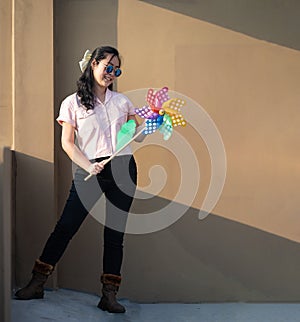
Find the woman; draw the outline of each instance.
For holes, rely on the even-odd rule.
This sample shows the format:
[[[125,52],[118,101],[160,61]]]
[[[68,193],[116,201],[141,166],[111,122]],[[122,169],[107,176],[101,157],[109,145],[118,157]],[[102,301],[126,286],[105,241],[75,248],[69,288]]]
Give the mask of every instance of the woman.
[[[121,280],[121,270],[123,251],[123,239],[128,213],[132,203],[136,187],[137,175],[136,163],[128,146],[109,163],[105,164],[105,160],[116,151],[117,134],[122,125],[129,120],[134,120],[137,124],[133,106],[126,96],[110,90],[116,77],[121,75],[120,67],[121,63],[118,51],[114,48],[107,46],[96,48],[92,54],[86,53],[83,59],[80,63],[83,73],[77,84],[77,92],[67,97],[62,103],[57,121],[62,125],[61,143],[64,150],[73,162],[79,166],[75,173],[69,196],[62,214],[54,230],[49,237],[41,255],[36,261],[32,272],[33,276],[28,285],[17,292],[16,297],[20,299],[30,299],[43,298],[45,282],[64,252],[69,242],[77,231],[91,209],[103,193],[106,198],[106,218],[104,231],[103,273],[101,277],[102,286],[102,297],[98,305],[100,309],[115,313],[125,313],[125,308],[116,301],[116,296]],[[84,178],[89,174],[95,175],[89,180],[84,182]]]

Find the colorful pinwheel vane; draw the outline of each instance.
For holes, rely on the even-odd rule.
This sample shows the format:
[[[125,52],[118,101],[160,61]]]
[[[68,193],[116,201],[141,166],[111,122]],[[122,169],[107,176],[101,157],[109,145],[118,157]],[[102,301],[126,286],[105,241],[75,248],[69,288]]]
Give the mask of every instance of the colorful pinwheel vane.
[[[153,89],[149,89],[147,95],[146,100],[149,105],[147,105],[141,108],[136,108],[135,111],[137,115],[144,119],[146,119],[145,124],[145,128],[143,132],[146,135],[154,133],[158,129],[163,134],[164,140],[168,140],[171,136],[173,131],[173,127],[180,126],[178,125],[185,126],[186,122],[181,113],[181,107],[186,103],[182,99],[176,98],[170,99],[167,87],[164,87],[159,90],[155,92]]]

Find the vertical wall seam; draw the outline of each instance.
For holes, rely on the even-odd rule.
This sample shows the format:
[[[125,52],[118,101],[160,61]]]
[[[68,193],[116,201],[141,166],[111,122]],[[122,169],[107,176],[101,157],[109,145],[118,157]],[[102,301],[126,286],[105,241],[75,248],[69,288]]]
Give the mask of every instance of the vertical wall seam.
[[[12,28],[11,26],[12,33],[11,38],[11,60],[12,58],[11,67],[11,94],[12,110],[12,114],[11,141],[12,139],[11,145],[11,149],[15,151],[15,1],[17,0],[12,0],[12,5],[11,22]]]

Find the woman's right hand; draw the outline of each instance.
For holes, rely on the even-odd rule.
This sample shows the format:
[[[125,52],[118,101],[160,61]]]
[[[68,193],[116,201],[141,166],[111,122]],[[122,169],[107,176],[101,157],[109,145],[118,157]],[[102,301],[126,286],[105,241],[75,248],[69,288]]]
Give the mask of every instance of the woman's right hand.
[[[96,175],[102,171],[106,163],[105,161],[107,160],[102,160],[104,161],[92,163],[87,170],[90,174],[95,175]]]

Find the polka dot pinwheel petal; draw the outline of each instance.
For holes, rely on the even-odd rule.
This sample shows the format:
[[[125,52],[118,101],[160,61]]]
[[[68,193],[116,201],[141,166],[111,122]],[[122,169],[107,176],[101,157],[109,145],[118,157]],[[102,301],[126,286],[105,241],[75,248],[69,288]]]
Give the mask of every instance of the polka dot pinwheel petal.
[[[181,126],[186,126],[186,122],[182,115],[180,114],[175,114],[177,115],[172,115],[171,118],[172,122],[172,126],[174,126],[175,127],[180,125]]]
[[[172,121],[171,117],[167,114],[164,114],[163,118],[163,122],[159,130],[163,135],[164,140],[168,140],[171,136],[173,131]]]
[[[177,114],[181,112],[181,108],[185,103],[186,102],[181,99],[175,98],[174,99],[170,99],[167,101],[163,103],[162,108],[165,112],[172,115],[173,114]]]
[[[154,133],[158,128],[160,128],[163,123],[163,116],[157,115],[159,116],[155,119],[147,119],[145,123],[145,130],[142,132],[147,135],[150,134]]]
[[[156,92],[152,89],[149,89],[147,94],[147,98],[146,99],[150,106],[153,111],[158,113],[162,106],[164,102],[168,101],[170,99],[168,95],[168,87],[164,87],[162,88]]]
[[[141,108],[136,108],[135,111],[138,116],[145,119],[152,119],[157,117],[158,115],[158,113],[154,112],[149,106],[145,106]]]
[[[118,150],[122,148],[133,136],[135,134],[136,128],[136,124],[134,120],[128,120],[127,122],[123,124],[120,130],[118,131],[117,136],[116,150]]]

